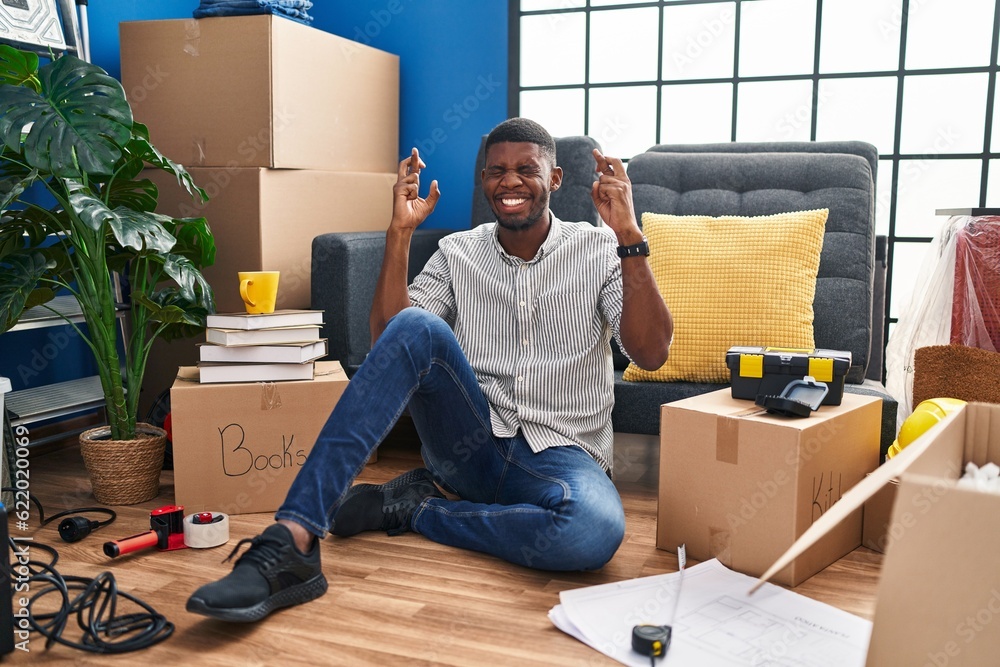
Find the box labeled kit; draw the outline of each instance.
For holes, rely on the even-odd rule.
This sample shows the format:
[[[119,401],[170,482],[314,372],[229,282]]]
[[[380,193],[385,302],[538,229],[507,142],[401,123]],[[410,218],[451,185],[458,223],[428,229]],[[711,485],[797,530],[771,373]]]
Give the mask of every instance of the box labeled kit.
[[[348,384],[348,379],[338,362],[317,362],[314,380],[266,383],[199,384],[197,368],[181,367],[170,392],[174,464],[175,501],[189,512],[213,511],[235,514],[276,511],[279,507],[326,421]]]
[[[685,543],[688,555],[699,560],[717,558],[726,566],[749,575],[759,575],[849,489],[878,466],[881,407],[879,398],[850,394],[844,396],[840,406],[824,406],[805,419],[769,415],[762,409],[733,398],[728,388],[663,405],[661,409],[661,439],[657,534],[657,548],[673,551]],[[862,518],[860,509],[814,549],[787,567],[774,579],[781,584],[796,586],[861,544]]]
[[[839,405],[844,394],[845,379],[852,362],[851,352],[822,349],[807,349],[768,347],[732,347],[727,351],[726,362],[730,370],[732,398],[754,400],[760,395],[778,396],[790,382],[810,376],[819,382],[826,383],[829,391],[821,404],[826,405]]]
[[[148,125],[152,143],[167,157],[188,167],[259,167],[395,173],[398,165],[399,99],[399,56],[293,21],[268,15],[124,22],[119,25],[122,81],[137,121]]]

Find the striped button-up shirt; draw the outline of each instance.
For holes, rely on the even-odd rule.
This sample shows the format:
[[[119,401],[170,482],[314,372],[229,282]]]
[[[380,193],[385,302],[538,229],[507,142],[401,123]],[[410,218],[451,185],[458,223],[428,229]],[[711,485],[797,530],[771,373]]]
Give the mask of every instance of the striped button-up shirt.
[[[609,472],[612,464],[613,434],[610,415],[614,404],[611,335],[618,337],[623,299],[621,261],[616,253],[617,239],[609,228],[561,221],[552,216],[549,235],[533,259],[526,261],[507,253],[498,241],[496,222],[446,236],[408,290],[411,304],[441,316],[453,329],[490,406],[491,428],[496,437],[513,437],[520,430],[534,453],[555,446],[578,444]]]

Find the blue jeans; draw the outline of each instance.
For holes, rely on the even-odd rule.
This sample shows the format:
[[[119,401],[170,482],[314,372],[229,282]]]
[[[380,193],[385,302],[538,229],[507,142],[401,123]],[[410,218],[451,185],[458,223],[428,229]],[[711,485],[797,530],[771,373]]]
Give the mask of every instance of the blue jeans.
[[[576,445],[558,446],[533,454],[522,435],[500,439],[491,433],[489,409],[471,367],[448,325],[437,316],[416,308],[407,308],[393,318],[348,386],[322,430],[308,458],[295,479],[276,518],[295,521],[317,536],[324,536],[344,496],[377,444],[381,442],[407,406],[422,442],[422,458],[443,488],[461,499],[425,498],[413,515],[410,528],[436,542],[491,554],[517,564],[546,570],[585,570],[601,568],[614,554],[623,539],[625,521],[620,497],[608,475],[590,455]]]

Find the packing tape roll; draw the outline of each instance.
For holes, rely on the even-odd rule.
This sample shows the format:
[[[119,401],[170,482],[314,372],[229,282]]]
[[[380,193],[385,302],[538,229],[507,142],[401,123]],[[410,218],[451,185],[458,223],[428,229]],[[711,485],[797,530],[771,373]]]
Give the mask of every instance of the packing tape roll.
[[[184,542],[187,547],[196,548],[210,548],[222,545],[229,541],[229,519],[226,514],[215,512],[206,512],[187,515],[183,521]],[[208,515],[212,515],[210,522],[202,522]],[[199,518],[199,523],[195,522],[196,517]]]

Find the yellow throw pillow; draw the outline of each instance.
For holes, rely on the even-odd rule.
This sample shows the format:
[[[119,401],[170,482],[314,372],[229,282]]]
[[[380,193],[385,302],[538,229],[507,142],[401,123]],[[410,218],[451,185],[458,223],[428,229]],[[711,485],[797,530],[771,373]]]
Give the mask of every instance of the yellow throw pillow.
[[[632,381],[681,381],[723,383],[730,380],[724,354],[732,346],[774,346],[798,348],[814,348],[813,301],[828,208],[755,217],[678,216],[642,213],[642,226],[650,247],[649,261],[660,293],[671,311],[674,322],[674,336],[667,362],[656,371],[645,371],[631,363],[622,377]]]

